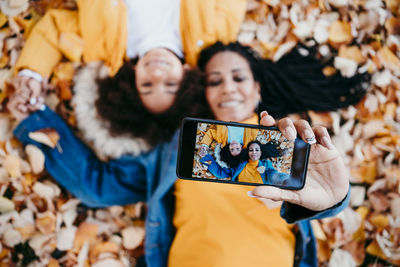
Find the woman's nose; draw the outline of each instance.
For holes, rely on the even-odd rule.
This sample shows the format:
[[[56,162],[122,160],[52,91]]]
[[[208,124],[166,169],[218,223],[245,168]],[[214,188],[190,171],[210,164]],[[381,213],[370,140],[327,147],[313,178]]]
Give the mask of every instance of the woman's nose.
[[[234,82],[230,79],[225,79],[224,83],[222,84],[222,88],[224,93],[230,93],[236,90],[236,86]]]

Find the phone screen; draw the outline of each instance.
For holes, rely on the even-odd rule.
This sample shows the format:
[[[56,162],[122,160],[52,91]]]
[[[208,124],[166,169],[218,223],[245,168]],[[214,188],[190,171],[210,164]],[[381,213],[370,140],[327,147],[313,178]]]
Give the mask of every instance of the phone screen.
[[[190,119],[185,120],[181,135],[181,149],[177,172],[180,178],[252,185],[272,185],[285,188],[297,189],[303,187],[308,155],[308,145],[300,139],[288,141],[276,127],[245,126],[235,123],[228,123]]]

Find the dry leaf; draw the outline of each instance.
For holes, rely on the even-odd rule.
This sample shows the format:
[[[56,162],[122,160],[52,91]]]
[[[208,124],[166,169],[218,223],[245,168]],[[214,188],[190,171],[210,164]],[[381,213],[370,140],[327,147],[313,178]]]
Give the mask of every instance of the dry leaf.
[[[383,65],[384,66],[389,69],[394,73],[397,75],[400,73],[400,61],[398,57],[387,47],[383,47],[377,52],[377,56],[380,61]]]
[[[48,211],[48,212],[41,213],[37,214],[36,223],[36,227],[44,234],[50,234],[55,231],[56,222],[56,218],[54,214],[53,213]]]
[[[30,165],[34,174],[38,174],[42,172],[44,169],[45,157],[43,153],[40,149],[33,145],[30,145],[30,144],[25,147],[25,151],[29,159]]]
[[[12,155],[7,155],[4,160],[3,163],[3,165],[7,172],[9,173],[10,177],[15,178],[19,177],[22,175],[21,170],[21,160],[19,157]]]
[[[130,226],[122,230],[121,232],[123,240],[123,246],[127,249],[134,249],[139,246],[142,242],[144,238],[145,233],[143,228],[134,226]]]
[[[74,245],[73,244],[74,249],[79,250],[83,246],[86,241],[89,241],[90,244],[94,243],[98,232],[98,225],[85,222],[83,222],[78,228],[78,229],[75,236]]]
[[[6,213],[14,210],[15,209],[15,205],[14,202],[9,199],[2,196],[0,196],[0,214],[2,213]]]
[[[37,142],[45,145],[52,148],[55,148],[57,145],[60,137],[56,130],[49,128],[45,128],[47,129],[42,129],[35,132],[30,132],[28,135],[31,139]]]
[[[356,46],[349,46],[342,45],[339,49],[339,57],[346,58],[354,61],[358,63],[356,64],[361,64],[365,62],[366,60],[366,59],[362,54],[360,49]]]
[[[343,21],[341,21],[337,20],[331,24],[328,31],[329,37],[329,42],[333,44],[334,45],[348,44],[352,41],[353,37],[351,31],[351,27],[350,23]]]

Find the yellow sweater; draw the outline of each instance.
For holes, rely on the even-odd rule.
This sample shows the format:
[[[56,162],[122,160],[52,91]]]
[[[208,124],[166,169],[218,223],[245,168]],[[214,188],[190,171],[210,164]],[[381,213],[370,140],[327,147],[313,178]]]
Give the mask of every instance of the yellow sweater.
[[[269,209],[258,199],[248,197],[247,192],[254,188],[249,186],[222,184],[218,183],[182,180],[178,179],[175,186],[174,194],[176,198],[173,222],[176,229],[176,234],[170,249],[168,266],[193,267],[215,266],[222,267],[250,266],[254,267],[269,266],[289,267],[293,266],[295,246],[295,237],[290,227],[280,216],[280,208]],[[246,123],[257,123],[256,116]]]
[[[114,75],[122,65],[126,50],[127,36],[127,11],[123,0],[77,0],[78,11],[58,10],[50,10],[37,24],[32,31],[16,64],[15,72],[25,68],[38,72],[45,77],[49,77],[54,68],[64,55],[71,61],[78,61],[82,58],[84,62],[103,60],[110,68],[110,75]],[[246,0],[181,0],[180,25],[186,62],[192,65],[196,63],[197,55],[202,48],[219,40],[225,42],[235,41],[246,10]]]

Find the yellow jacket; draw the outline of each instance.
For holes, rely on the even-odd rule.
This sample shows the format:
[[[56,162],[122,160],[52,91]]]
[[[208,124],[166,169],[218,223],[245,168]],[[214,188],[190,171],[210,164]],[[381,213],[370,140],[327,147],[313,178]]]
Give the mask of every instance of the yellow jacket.
[[[44,17],[39,21],[32,31],[16,64],[16,72],[26,68],[37,72],[45,77],[49,77],[55,67],[64,55],[71,61],[80,61],[82,57],[84,62],[103,60],[110,68],[110,75],[114,75],[122,65],[126,50],[127,36],[127,11],[123,0],[77,0],[78,11],[72,11],[56,9],[48,11]],[[246,0],[181,0],[180,25],[184,52],[186,62],[193,66],[196,62],[197,56],[202,48],[217,41],[228,42],[235,41],[246,10]]]

